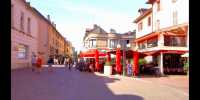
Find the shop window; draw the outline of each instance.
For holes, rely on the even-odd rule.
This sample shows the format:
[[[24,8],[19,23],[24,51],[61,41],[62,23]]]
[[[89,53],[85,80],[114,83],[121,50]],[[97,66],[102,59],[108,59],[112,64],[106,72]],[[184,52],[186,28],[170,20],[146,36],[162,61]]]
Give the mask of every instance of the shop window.
[[[24,45],[20,44],[18,46],[17,54],[17,58],[20,59],[26,59],[28,55],[27,56],[28,52],[27,49],[28,51],[28,47]]]

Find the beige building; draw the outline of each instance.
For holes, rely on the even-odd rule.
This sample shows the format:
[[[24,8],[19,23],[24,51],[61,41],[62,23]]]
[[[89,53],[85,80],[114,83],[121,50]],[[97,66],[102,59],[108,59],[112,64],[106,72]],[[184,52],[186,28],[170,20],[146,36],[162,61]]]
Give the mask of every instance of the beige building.
[[[134,45],[133,46],[133,41],[135,37],[135,33],[133,32],[129,32],[122,34],[117,33],[114,29],[111,29],[109,33],[104,30],[99,26],[95,24],[93,28],[94,29],[86,29],[86,31],[85,35],[83,39],[83,44],[85,48],[90,49],[95,49],[93,48],[102,49],[108,49],[113,50],[111,49],[115,50],[117,46],[117,44],[120,44],[121,46],[125,45],[129,43],[130,43],[132,48]]]
[[[47,60],[48,60],[49,56],[62,56],[60,55],[64,56],[64,48],[65,48],[64,46],[65,38],[60,34],[56,28],[56,24],[53,22],[51,22],[50,15],[46,16],[48,17],[46,18],[38,11],[34,8],[33,8],[34,10],[37,14],[38,20],[37,20],[39,24],[38,25],[39,32],[38,37],[38,53],[42,56],[43,62],[43,64],[46,64]]]

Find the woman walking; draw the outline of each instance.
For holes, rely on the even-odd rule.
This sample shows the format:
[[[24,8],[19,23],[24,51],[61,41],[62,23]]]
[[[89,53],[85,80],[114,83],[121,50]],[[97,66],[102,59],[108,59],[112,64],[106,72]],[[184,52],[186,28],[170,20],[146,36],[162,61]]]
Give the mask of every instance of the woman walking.
[[[129,60],[128,59],[126,63],[127,65],[127,75],[130,76],[132,75],[132,67]]]
[[[40,73],[42,69],[42,60],[40,56],[38,56],[37,59],[37,67],[38,73]]]

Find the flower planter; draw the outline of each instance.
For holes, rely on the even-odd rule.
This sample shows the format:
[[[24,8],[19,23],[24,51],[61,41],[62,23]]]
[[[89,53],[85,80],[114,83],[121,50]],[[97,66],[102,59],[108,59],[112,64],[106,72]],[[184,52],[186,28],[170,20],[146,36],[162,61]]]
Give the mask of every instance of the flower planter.
[[[112,73],[112,66],[104,66],[104,74],[107,75],[111,75]]]

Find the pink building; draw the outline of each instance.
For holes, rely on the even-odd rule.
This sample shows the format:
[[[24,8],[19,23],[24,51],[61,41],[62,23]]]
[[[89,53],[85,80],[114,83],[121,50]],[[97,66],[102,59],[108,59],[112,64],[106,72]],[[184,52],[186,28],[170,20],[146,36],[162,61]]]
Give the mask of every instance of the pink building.
[[[39,11],[37,11],[34,7],[33,9],[35,13],[36,11],[37,16],[37,20],[38,26],[37,24],[38,32],[37,48],[39,49],[37,49],[39,54],[41,55],[43,62],[43,64],[47,64],[46,63],[48,59],[49,53],[49,44],[48,46],[49,42],[49,36],[48,27],[52,26],[51,25],[50,19],[49,15],[47,20]]]
[[[22,67],[26,67],[30,66],[31,62],[31,57],[32,53],[33,53],[37,54],[37,50],[38,30],[38,23],[36,14],[30,6],[30,4],[25,2],[25,0],[11,0],[11,69],[21,68]]]

